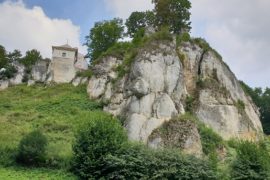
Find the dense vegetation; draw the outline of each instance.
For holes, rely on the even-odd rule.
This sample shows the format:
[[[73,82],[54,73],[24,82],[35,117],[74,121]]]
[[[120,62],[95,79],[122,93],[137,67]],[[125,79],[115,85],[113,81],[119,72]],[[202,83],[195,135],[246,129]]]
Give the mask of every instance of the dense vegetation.
[[[20,64],[24,65],[25,69],[26,76],[29,76],[30,73],[33,65],[38,61],[42,59],[40,52],[34,49],[26,52],[25,56],[22,56],[21,52],[19,50],[15,50],[12,52],[7,52],[4,47],[0,45],[0,80],[9,79],[14,77],[18,70],[16,67],[16,64]],[[25,83],[28,79],[28,77],[24,77],[25,81]]]
[[[126,24],[127,31],[124,37],[124,27],[122,19],[114,19],[110,21],[103,21],[95,23],[95,25],[90,31],[89,36],[86,36],[86,44],[88,47],[88,55],[91,61],[98,59],[101,55],[111,47],[113,47],[121,38],[126,37],[130,37],[134,39],[132,40],[139,38],[137,37],[143,35],[144,28],[151,26],[155,31],[159,31],[165,28],[171,33],[177,34],[185,32],[189,32],[191,28],[190,25],[190,13],[191,3],[187,0],[153,0],[155,7],[153,11],[139,12],[133,12],[130,16],[126,21],[125,26]]]
[[[120,122],[113,118],[104,116],[98,119],[94,119],[87,124],[78,134],[74,147],[73,146],[74,152],[73,170],[81,179],[164,179],[217,179],[217,172],[206,160],[204,161],[194,157],[181,155],[179,151],[169,150],[154,150],[149,149],[143,145],[128,143],[126,134],[123,128],[121,127]]]

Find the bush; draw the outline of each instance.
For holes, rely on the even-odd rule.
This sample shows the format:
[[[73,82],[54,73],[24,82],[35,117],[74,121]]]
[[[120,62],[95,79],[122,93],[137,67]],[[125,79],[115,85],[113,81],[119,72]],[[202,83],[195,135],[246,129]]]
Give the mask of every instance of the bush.
[[[181,35],[177,35],[176,38],[176,42],[178,47],[182,42],[189,42],[191,38],[189,33],[187,32],[183,33]]]
[[[14,77],[17,72],[17,70],[13,65],[9,64],[5,66],[5,71],[1,72],[0,73],[0,79],[7,79],[5,78],[9,79]]]
[[[112,155],[110,154],[104,158],[102,165],[101,176],[95,178],[116,179],[216,179],[217,176],[215,170],[213,170],[208,162],[199,159],[194,157],[181,155],[179,151],[167,150],[155,150],[149,149],[142,145],[129,145],[122,149],[116,154]]]
[[[46,153],[45,154],[47,143],[48,145],[47,139],[40,131],[36,130],[25,136],[24,136],[20,142],[18,149],[17,162],[24,165],[31,166],[38,166],[44,163],[45,159]]]
[[[153,34],[149,37],[150,41],[152,40],[156,40],[157,41],[162,40],[173,41],[173,37],[171,33],[170,32],[168,27],[165,26],[163,27],[157,32]]]
[[[244,113],[245,107],[245,103],[241,100],[239,99],[236,103],[235,101],[235,105],[238,110],[238,112],[242,113],[243,111]]]
[[[187,96],[185,101],[186,107],[185,108],[187,112],[193,112],[196,99],[192,96]]]
[[[191,41],[194,41],[192,42],[198,45],[198,46],[204,50],[204,52],[212,51],[218,59],[222,60],[222,56],[214,49],[213,49],[205,39],[201,38],[195,38]]]
[[[90,69],[86,69],[88,70],[78,71],[76,74],[76,76],[86,78],[91,78],[93,74],[92,70]]]
[[[247,141],[244,142],[240,142],[237,147],[237,155],[236,159],[233,163],[231,169],[231,179],[236,179],[240,180],[245,179],[251,179],[262,180],[269,179],[270,177],[269,172],[270,174],[270,157],[263,143],[258,145]]]
[[[77,136],[76,141],[73,147],[74,155],[74,159],[72,163],[72,169],[75,174],[84,179],[89,179],[101,176],[101,168],[102,162],[104,157],[109,154],[113,154],[120,149],[123,144],[127,141],[127,137],[125,132],[118,121],[110,116],[106,115],[92,120],[79,132]]]
[[[208,155],[212,153],[214,153],[215,155],[216,150],[222,146],[223,146],[223,141],[221,137],[210,128],[206,127],[203,123],[198,123],[198,128],[201,139],[202,147],[204,154]]]
[[[108,116],[104,116],[93,120],[78,133],[76,142],[73,148],[74,152],[74,157],[72,171],[82,179],[163,179],[217,179],[217,171],[208,161],[189,156],[182,155],[179,151],[169,150],[156,150],[150,149],[143,145],[137,144],[132,144],[128,143],[126,135],[123,129],[120,125],[118,121]]]

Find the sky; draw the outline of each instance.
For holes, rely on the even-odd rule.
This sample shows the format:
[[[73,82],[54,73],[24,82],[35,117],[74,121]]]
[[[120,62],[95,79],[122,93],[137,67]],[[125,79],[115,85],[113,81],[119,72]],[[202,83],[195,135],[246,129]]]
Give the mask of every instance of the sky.
[[[82,53],[86,53],[87,48],[83,45],[91,27],[98,21],[111,19],[115,17],[119,17],[125,19],[134,11],[143,11],[152,9],[151,0],[0,0],[0,44],[4,46],[9,52],[18,49],[24,52],[30,49],[38,49],[44,57],[51,57],[51,45],[61,45],[68,42],[71,46],[78,47]],[[270,86],[270,82],[268,79],[270,75],[270,22],[268,18],[270,17],[270,0],[190,0],[192,4],[191,14],[192,28],[191,34],[195,37],[203,37],[223,56],[223,60],[227,63],[238,78],[253,87],[263,87]]]

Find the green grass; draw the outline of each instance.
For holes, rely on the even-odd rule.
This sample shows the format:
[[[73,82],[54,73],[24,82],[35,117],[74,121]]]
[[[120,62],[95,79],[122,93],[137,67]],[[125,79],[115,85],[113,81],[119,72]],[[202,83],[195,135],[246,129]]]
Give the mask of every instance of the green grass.
[[[22,137],[32,131],[38,129],[42,131],[48,139],[49,143],[47,149],[46,166],[58,169],[68,169],[70,160],[72,157],[72,145],[74,141],[76,131],[93,117],[105,115],[101,110],[101,104],[88,99],[85,86],[74,87],[69,84],[46,86],[41,84],[29,87],[23,85],[9,88],[6,90],[0,92],[0,146],[0,167],[5,167],[9,166],[17,167],[15,163],[15,156],[17,152],[17,147]],[[6,174],[10,173],[10,169],[1,169],[0,174]],[[17,174],[27,174],[22,168]],[[40,172],[39,170],[33,172],[33,175]],[[15,172],[12,168],[11,170]]]
[[[0,179],[3,180],[76,180],[77,178],[73,175],[64,171],[58,170],[38,169],[17,168],[1,168],[0,166]]]

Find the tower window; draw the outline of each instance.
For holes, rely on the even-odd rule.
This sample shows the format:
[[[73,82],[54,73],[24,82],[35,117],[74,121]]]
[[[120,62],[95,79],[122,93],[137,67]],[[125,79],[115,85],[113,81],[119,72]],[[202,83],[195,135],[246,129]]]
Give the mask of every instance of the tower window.
[[[63,52],[62,55],[62,57],[66,57],[66,52]]]

